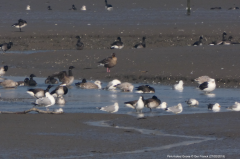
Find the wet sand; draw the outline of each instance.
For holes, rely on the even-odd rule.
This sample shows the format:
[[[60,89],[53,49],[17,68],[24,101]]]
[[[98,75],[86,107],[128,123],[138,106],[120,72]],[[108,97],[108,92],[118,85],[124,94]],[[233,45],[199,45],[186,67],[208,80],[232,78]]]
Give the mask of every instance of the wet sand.
[[[239,114],[234,112],[227,113],[217,113],[167,116],[152,117],[137,120],[136,118],[127,115],[107,114],[80,114],[43,115],[30,114],[24,115],[4,114],[0,116],[1,124],[0,138],[1,158],[93,158],[167,158],[167,155],[224,155],[228,158],[238,158],[239,154],[237,149],[239,146],[239,128],[235,125],[239,125]],[[129,127],[152,130],[163,133],[163,135],[149,134],[143,134],[137,131],[130,129],[116,129],[116,126],[122,126]],[[113,127],[105,127],[89,126],[84,122],[95,121],[101,121],[103,120],[107,121]],[[210,140],[192,144],[191,141],[202,140],[202,138],[207,138]],[[149,148],[163,147],[161,151],[150,151]],[[130,151],[143,150],[141,153],[134,153]],[[177,145],[187,141],[186,145]]]

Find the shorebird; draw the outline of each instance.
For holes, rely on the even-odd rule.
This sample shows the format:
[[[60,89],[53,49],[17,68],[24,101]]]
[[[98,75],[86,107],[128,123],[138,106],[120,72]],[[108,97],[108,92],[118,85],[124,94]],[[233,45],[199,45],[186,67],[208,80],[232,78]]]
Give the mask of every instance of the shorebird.
[[[105,9],[109,11],[112,11],[113,10],[113,6],[112,5],[107,3],[107,0],[105,0]]]
[[[97,80],[93,83],[87,82],[83,82],[76,86],[82,87],[80,88],[91,89],[101,89],[102,88],[101,83],[99,80]]]
[[[146,46],[145,41],[146,37],[143,37],[142,39],[142,43],[139,43],[134,46],[134,48],[139,48],[137,49],[141,48],[145,48]]]
[[[45,89],[47,90],[44,90],[40,88],[32,89],[28,89],[27,93],[31,96],[36,98],[38,98],[36,99],[41,98],[45,96],[45,92],[50,90],[50,88],[54,87],[51,85],[47,85],[49,86]]]
[[[180,80],[179,83],[174,85],[173,88],[175,90],[182,91],[184,89],[183,84],[184,84],[182,80]]]
[[[8,66],[6,65],[1,67],[0,68],[0,76],[6,75],[5,74],[8,70]]]
[[[155,89],[152,87],[148,85],[144,85],[136,87],[136,91],[137,89],[136,93],[155,93]]]
[[[153,97],[146,100],[145,101],[145,106],[150,109],[151,112],[153,108],[157,108],[161,103],[161,100],[157,98],[158,97],[154,95]]]
[[[72,84],[74,80],[74,75],[73,77],[72,69],[76,68],[74,66],[70,66],[68,71],[68,76],[66,71],[63,71],[57,72],[50,76],[53,77],[57,77],[62,84],[66,84],[67,86]]]
[[[122,49],[124,46],[123,41],[122,43],[120,36],[119,38],[118,36],[117,41],[113,42],[111,45],[111,49]]]
[[[8,50],[13,46],[13,43],[11,42],[7,43],[0,44],[0,47],[1,49],[4,53]]]
[[[75,37],[78,39],[76,46],[77,50],[83,50],[84,46],[85,45],[81,42],[81,38],[78,36]]]
[[[202,46],[202,41],[203,37],[201,36],[200,36],[198,41],[197,41],[191,46]]]
[[[115,102],[114,105],[107,106],[98,108],[97,106],[97,108],[103,111],[109,112],[110,113],[114,113],[118,111],[119,110],[119,106],[117,102]]]
[[[37,77],[33,74],[30,75],[29,86],[36,86],[37,84],[37,83],[33,78],[33,77]]]
[[[205,82],[199,85],[199,89],[207,93],[212,92],[216,87],[215,79],[211,79],[207,82]]]
[[[114,52],[111,57],[106,58],[98,62],[99,64],[99,66],[103,66],[107,68],[107,72],[110,72],[110,68],[114,67],[117,63],[117,58]]]
[[[211,110],[215,112],[220,111],[220,107],[222,107],[218,104],[220,103],[217,103],[213,104],[208,104],[208,110]]]
[[[177,106],[175,106],[169,107],[165,109],[166,111],[175,113],[176,114],[181,113],[183,110],[183,108],[180,102]]]
[[[21,28],[25,27],[27,24],[28,23],[24,20],[20,19],[19,18],[18,23],[13,24],[12,26],[16,28],[19,28],[21,33]]]
[[[191,99],[193,98],[189,99],[186,101],[185,102],[190,106],[198,106],[199,104],[199,102],[195,99]]]

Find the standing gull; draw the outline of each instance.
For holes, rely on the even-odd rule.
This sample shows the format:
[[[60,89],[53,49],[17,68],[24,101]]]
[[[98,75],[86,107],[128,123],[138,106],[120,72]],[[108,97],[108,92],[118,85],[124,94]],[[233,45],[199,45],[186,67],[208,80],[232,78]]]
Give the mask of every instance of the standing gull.
[[[209,93],[213,91],[216,87],[215,79],[211,79],[207,82],[205,82],[199,85],[199,89],[207,93]]]
[[[182,80],[180,80],[179,83],[174,85],[173,88],[175,90],[181,91],[185,88],[183,88],[183,84],[184,84]]]
[[[103,66],[107,68],[107,72],[110,72],[110,68],[114,67],[117,63],[117,58],[114,52],[111,57],[106,58],[98,62],[99,64],[99,66]]]
[[[118,36],[117,41],[113,42],[111,45],[111,49],[122,49],[124,46],[123,41],[122,43],[120,36],[119,38]]]
[[[107,106],[98,108],[97,106],[97,108],[103,111],[109,112],[110,113],[114,113],[118,111],[119,110],[119,106],[117,102],[115,102],[114,105]]]
[[[19,18],[18,23],[13,24],[12,26],[16,28],[19,28],[21,33],[21,28],[25,27],[27,24],[28,23],[24,20],[20,19]]]
[[[144,108],[144,104],[145,105],[143,96],[140,96],[136,104],[136,107],[135,108],[138,113],[142,113],[142,109]]]
[[[182,104],[180,103],[176,106],[169,107],[165,109],[166,111],[175,113],[176,114],[181,113],[183,110]]]
[[[26,10],[31,10],[30,5],[27,5]]]
[[[42,106],[46,107],[46,108],[55,104],[55,98],[47,91],[45,91],[45,96],[36,100],[34,103],[31,104],[35,104],[33,105],[37,106],[44,107]]]

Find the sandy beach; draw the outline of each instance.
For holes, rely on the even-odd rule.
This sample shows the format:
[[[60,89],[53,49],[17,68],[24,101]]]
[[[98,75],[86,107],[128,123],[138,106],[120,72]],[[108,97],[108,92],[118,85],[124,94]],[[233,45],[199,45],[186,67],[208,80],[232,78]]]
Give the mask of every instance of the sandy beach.
[[[5,76],[19,76],[28,77],[32,72],[38,77],[47,77],[55,72],[67,70],[69,66],[75,66],[73,73],[76,79],[99,80],[107,82],[116,78],[122,81],[137,83],[155,83],[167,85],[175,84],[178,80],[183,80],[185,85],[197,86],[192,80],[204,74],[216,79],[217,87],[223,87],[238,88],[240,84],[239,61],[239,53],[240,45],[220,46],[208,46],[210,42],[221,40],[223,31],[233,36],[233,42],[240,42],[239,22],[240,10],[228,10],[229,7],[240,7],[240,1],[232,0],[191,1],[191,16],[186,15],[187,0],[178,0],[120,1],[114,0],[108,1],[115,9],[111,12],[106,11],[104,1],[95,0],[87,1],[58,1],[50,0],[46,2],[38,1],[16,0],[4,1],[1,6],[0,43],[12,41],[13,47],[5,53],[0,53],[0,65],[10,66]],[[0,114],[0,122],[0,158],[115,158],[205,158],[226,158],[235,159],[239,158],[239,128],[237,127],[239,120],[239,112],[171,115],[150,117],[143,119],[138,119],[132,116],[116,114],[66,113],[59,115],[33,114],[20,115],[12,114]],[[118,59],[117,65],[108,74],[105,67],[98,67],[97,62],[112,55],[110,54],[115,53]],[[119,35],[124,43],[123,50],[110,50],[110,45]],[[20,31],[16,28],[10,26],[21,18],[29,24]],[[146,49],[133,49],[134,44],[141,42],[142,36],[146,36]],[[85,46],[83,50],[76,50],[77,34],[81,37]],[[203,36],[203,46],[194,47],[190,45],[198,40],[199,36]],[[79,9],[75,11],[69,10],[73,4]],[[89,122],[100,122],[105,124],[89,125]],[[87,5],[87,11],[79,10],[83,5]],[[213,7],[222,7],[222,10],[209,10]],[[32,7],[30,11],[24,10],[28,4]],[[51,6],[54,10],[48,11],[47,6]]]

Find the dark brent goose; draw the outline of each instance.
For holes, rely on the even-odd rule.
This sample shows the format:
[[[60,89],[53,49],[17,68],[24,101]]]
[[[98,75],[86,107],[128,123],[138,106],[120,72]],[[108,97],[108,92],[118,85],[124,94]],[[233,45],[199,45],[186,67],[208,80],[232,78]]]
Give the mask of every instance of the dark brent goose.
[[[0,45],[1,49],[4,53],[8,50],[13,46],[13,43],[11,42],[7,43],[4,43]]]
[[[216,103],[214,104],[208,104],[208,110],[219,111],[220,111],[220,107],[222,107],[218,104],[220,103]]]
[[[29,86],[36,86],[37,84],[37,83],[33,78],[33,77],[37,77],[33,74],[30,75]]]
[[[105,89],[108,90],[115,90],[117,85],[121,84],[121,81],[117,80],[119,79],[115,79],[111,81],[110,81],[106,87]]]
[[[216,87],[215,79],[211,79],[207,82],[205,82],[199,85],[199,89],[207,93],[212,92]]]
[[[14,88],[18,86],[18,83],[12,80],[5,80],[2,82],[0,82],[0,85],[5,88]]]
[[[76,68],[74,66],[70,66],[68,71],[68,76],[66,71],[64,71],[58,72],[53,74],[51,77],[56,77],[58,78],[61,83],[62,81],[62,84],[66,84],[67,86],[72,84],[74,80],[74,75],[73,77],[72,69]]]
[[[110,113],[114,113],[118,111],[119,110],[119,106],[117,102],[115,102],[114,105],[107,106],[98,108],[97,106],[97,108],[103,111],[109,112]]]
[[[107,72],[110,72],[110,68],[114,67],[117,63],[117,56],[116,58],[115,53],[113,53],[111,57],[106,58],[98,62],[99,64],[99,66],[103,66],[107,68]]]
[[[85,45],[81,42],[81,38],[78,36],[75,37],[78,39],[76,46],[77,50],[83,50],[84,46]]]
[[[180,80],[179,83],[174,85],[173,88],[175,90],[182,91],[184,89],[183,84],[184,84],[182,80]]]
[[[42,106],[46,107],[46,108],[55,104],[55,99],[47,90],[45,91],[44,92],[45,96],[38,99],[33,103],[31,104],[34,104],[36,106],[44,107]]]
[[[119,88],[122,92],[132,92],[134,88],[134,87],[131,83],[125,82],[123,83],[119,84],[115,87]]]
[[[236,10],[240,8],[238,7],[232,7],[227,10]]]
[[[82,82],[75,83],[75,85],[80,87],[80,85],[87,82],[85,78],[82,80]]]
[[[54,87],[51,85],[47,85],[49,86],[45,89],[47,90],[44,90],[40,88],[32,89],[28,89],[27,93],[31,96],[36,98],[40,98],[45,96],[45,91],[49,91],[51,87]]]
[[[71,10],[76,10],[78,9],[74,6],[76,5],[72,5],[72,8],[68,9]]]
[[[13,24],[12,26],[16,28],[19,28],[21,33],[21,28],[25,27],[27,24],[28,23],[24,20],[20,19],[19,18],[18,23]]]
[[[156,97],[157,96],[153,96],[153,97],[146,100],[145,103],[146,101],[145,106],[150,109],[151,112],[152,110],[152,108],[156,108],[157,107],[161,104],[161,100]]]
[[[51,6],[48,6],[48,10],[52,10]]]
[[[137,89],[136,93],[155,93],[155,89],[152,87],[148,85],[141,85],[143,86],[136,87],[136,91]]]
[[[29,86],[29,78],[25,78],[24,81],[17,81],[19,86]]]
[[[136,107],[135,108],[138,113],[140,113],[141,112],[142,114],[142,109],[144,108],[144,104],[145,105],[143,96],[140,96],[136,104]]]
[[[136,100],[132,101],[124,102],[125,106],[133,109],[136,109],[136,107],[138,100]],[[144,100],[143,96],[142,99],[144,103],[145,106],[146,104],[146,100]]]
[[[112,11],[113,10],[113,6],[112,5],[107,3],[107,0],[105,0],[105,9],[109,11]]]
[[[145,48],[146,46],[145,41],[146,37],[143,37],[142,39],[142,43],[137,44],[133,47],[135,48],[139,48],[137,49],[141,48]]]
[[[54,97],[62,96],[68,93],[68,87],[67,89],[66,84],[63,84],[59,85],[56,89],[51,92],[51,95],[56,96]]]
[[[6,75],[5,74],[8,70],[8,66],[7,65],[5,66],[0,67],[0,76]]]
[[[211,41],[213,42],[208,45],[221,45],[225,40],[226,42],[226,35],[227,35],[225,31],[224,31],[222,35],[222,40],[218,41]]]
[[[165,109],[166,111],[171,112],[177,114],[182,112],[183,110],[182,104],[180,103],[176,106],[169,107]]]
[[[213,10],[218,10],[223,8],[220,7],[213,7],[209,9]]]
[[[191,45],[194,46],[202,46],[202,41],[203,37],[201,36],[200,36],[198,41],[197,41],[193,44]]]
[[[101,83],[99,80],[97,80],[93,83],[87,82],[83,82],[78,85],[76,86],[78,86],[85,89],[101,89],[102,88]]]
[[[193,98],[189,99],[186,101],[185,102],[190,106],[198,106],[199,104],[199,102],[195,99],[191,99]]]
[[[123,41],[122,43],[120,36],[119,38],[118,36],[117,41],[113,42],[111,45],[111,49],[122,49],[124,46]]]
[[[45,84],[58,84],[58,80],[53,77],[49,76],[48,77],[45,81]]]

